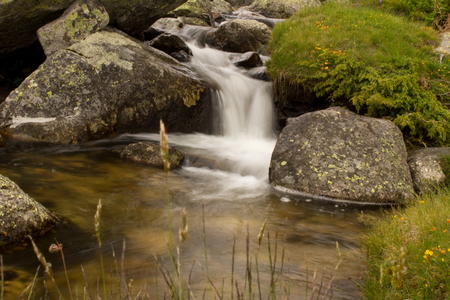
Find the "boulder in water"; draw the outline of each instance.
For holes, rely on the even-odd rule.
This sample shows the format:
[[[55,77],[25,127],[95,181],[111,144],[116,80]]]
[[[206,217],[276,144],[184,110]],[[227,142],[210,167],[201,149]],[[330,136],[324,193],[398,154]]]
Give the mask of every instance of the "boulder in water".
[[[58,221],[57,217],[40,204],[34,200],[28,195],[17,185],[7,177],[0,175],[0,247],[25,240],[28,235],[39,235],[44,233],[53,227]]]
[[[253,20],[243,20],[237,19],[231,21],[225,22],[219,26],[216,30],[207,33],[206,40],[207,44],[213,47],[224,51],[242,53],[250,51],[258,52],[264,54],[268,52],[267,48],[271,35],[271,29],[266,25],[260,22]]]
[[[185,62],[190,61],[190,56],[192,56],[192,52],[185,42],[179,37],[175,35],[169,33],[165,33],[159,35],[151,41],[146,43],[148,45],[164,52],[170,55],[180,61]]]
[[[36,40],[36,32],[39,28],[57,18],[61,15],[63,11],[73,3],[73,0],[41,0],[37,1],[25,0],[8,0],[4,1],[0,1],[0,54],[7,53],[31,44]],[[156,20],[186,1],[187,0],[129,0],[125,1],[113,0],[99,0],[100,3],[104,5],[110,16],[111,24],[131,35],[136,35],[140,33],[150,26]]]
[[[0,106],[0,133],[12,142],[63,144],[71,144],[101,138],[116,132],[158,129],[160,119],[165,121],[171,131],[204,131],[209,121],[208,87],[191,71],[166,54],[136,41],[119,32],[109,30],[95,33],[66,49],[58,51],[52,55],[14,91],[8,97]]]
[[[415,188],[418,193],[426,193],[433,192],[434,190],[442,185],[450,174],[445,174],[443,168],[444,159],[450,160],[450,147],[443,147],[441,148],[427,148],[414,151],[408,156],[408,163],[410,167],[411,173]]]
[[[334,107],[324,110],[305,114],[288,121],[288,125],[282,130],[273,153],[270,168],[270,182],[275,188],[301,194],[313,195],[331,200],[343,200],[356,203],[364,204],[368,203],[383,204],[403,203],[414,195],[414,191],[410,172],[408,167],[406,148],[401,131],[391,121],[360,116],[344,108]]]
[[[263,63],[259,54],[255,52],[248,52],[238,55],[233,55],[231,58],[231,62],[235,65],[239,67],[245,68],[247,69],[261,66],[264,64]]]
[[[163,168],[163,162],[161,157],[160,144],[153,142],[138,142],[127,146],[120,152],[121,158],[144,164],[157,168]],[[171,169],[178,168],[180,167],[183,161],[185,156],[182,152],[175,148],[171,147],[169,150],[169,160]]]
[[[54,21],[40,28],[37,32],[39,40],[47,56],[50,55],[58,50],[67,48],[73,44],[85,38],[91,34],[105,28],[109,22],[109,16],[106,10],[101,4],[94,0],[78,0],[66,10],[62,16]]]
[[[318,0],[254,0],[252,4],[246,8],[251,11],[258,12],[266,17],[275,18],[288,18],[294,14],[297,11],[301,9],[313,6],[318,6],[321,2]]]

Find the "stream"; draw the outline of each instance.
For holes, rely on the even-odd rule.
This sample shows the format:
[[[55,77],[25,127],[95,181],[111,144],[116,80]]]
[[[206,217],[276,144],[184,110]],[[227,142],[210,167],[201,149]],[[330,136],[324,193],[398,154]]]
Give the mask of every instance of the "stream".
[[[365,259],[360,247],[360,239],[366,228],[358,221],[359,210],[330,204],[314,203],[309,199],[290,199],[272,192],[268,180],[268,171],[271,155],[276,142],[275,116],[270,83],[249,78],[229,61],[229,53],[201,47],[190,41],[193,58],[189,65],[205,80],[217,88],[214,121],[215,135],[198,134],[169,134],[169,143],[186,152],[187,158],[182,168],[166,174],[160,170],[121,160],[113,150],[122,145],[137,141],[159,141],[159,133],[125,134],[112,139],[93,142],[81,146],[57,147],[31,151],[0,153],[0,173],[12,179],[34,198],[63,218],[63,224],[39,240],[38,245],[54,267],[56,281],[66,296],[68,292],[62,264],[58,255],[47,253],[48,246],[56,241],[63,243],[68,274],[73,292],[82,298],[83,293],[95,294],[101,288],[99,256],[103,257],[108,284],[115,287],[109,292],[113,298],[123,297],[124,285],[128,292],[152,299],[163,299],[168,293],[160,268],[170,273],[173,267],[170,257],[176,255],[190,291],[198,299],[216,299],[218,291],[224,290],[224,295],[230,295],[232,289],[248,294],[248,287],[253,285],[253,298],[258,299],[259,289],[265,300],[270,294],[272,270],[282,273],[277,278],[277,295],[293,299],[360,299],[359,285],[365,270]],[[9,251],[4,255],[5,299],[16,299],[32,283],[39,263],[30,247],[20,246]],[[102,199],[102,249],[98,249],[94,227],[94,216],[99,199]],[[186,209],[189,229],[185,241],[177,243],[182,209]],[[40,297],[58,298],[56,293],[37,284],[34,293]],[[273,254],[277,253],[278,265],[273,266]],[[264,227],[264,238],[259,241],[260,229]],[[41,282],[45,276],[41,271],[36,280]],[[249,264],[253,282],[249,285]],[[232,276],[235,281],[234,287],[229,283]],[[175,244],[179,246],[178,256]]]

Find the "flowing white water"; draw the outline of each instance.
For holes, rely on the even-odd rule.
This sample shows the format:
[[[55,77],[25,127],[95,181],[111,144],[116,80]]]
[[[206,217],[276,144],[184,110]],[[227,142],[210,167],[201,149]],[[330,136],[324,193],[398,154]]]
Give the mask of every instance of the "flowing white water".
[[[217,96],[217,110],[220,126],[217,135],[193,134],[173,134],[169,136],[169,143],[188,148],[190,154],[205,158],[213,163],[216,169],[189,166],[189,162],[182,170],[182,174],[197,179],[198,184],[193,188],[192,192],[196,198],[207,199],[231,199],[254,198],[265,194],[269,191],[268,178],[268,171],[272,152],[276,142],[274,132],[274,111],[270,83],[250,78],[231,63],[228,53],[210,48],[201,48],[194,44],[190,43],[193,54],[191,65],[203,78],[216,88]],[[160,135],[154,134],[132,135],[140,139],[158,140]]]

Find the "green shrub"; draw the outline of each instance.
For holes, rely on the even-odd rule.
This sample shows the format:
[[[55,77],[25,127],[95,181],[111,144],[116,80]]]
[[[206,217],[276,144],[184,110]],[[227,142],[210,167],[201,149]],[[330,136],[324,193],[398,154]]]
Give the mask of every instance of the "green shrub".
[[[446,57],[441,62],[433,50],[437,43],[437,33],[432,29],[380,11],[364,7],[351,7],[331,2],[320,7],[301,11],[287,21],[275,26],[271,45],[272,58],[268,65],[269,71],[274,79],[277,100],[283,105],[292,100],[292,96],[285,96],[300,85],[302,91],[314,94],[317,99],[326,99],[328,105],[343,105],[369,116],[389,118],[397,124],[412,142],[439,145],[450,144],[450,111],[442,104],[450,99],[450,61]]]
[[[415,20],[423,21],[430,25],[432,25],[439,29],[443,29],[447,25],[448,17],[450,13],[450,1],[446,0],[383,0],[380,6],[379,0],[363,0],[364,3],[382,8],[391,11],[391,12],[403,14],[410,17]]]
[[[364,292],[366,299],[389,299],[393,300],[400,299],[450,299],[450,279],[449,275],[450,265],[450,190],[443,190],[439,194],[420,197],[414,205],[403,211],[397,211],[386,216],[375,224],[370,232],[365,238],[363,243],[367,251],[368,259],[368,273],[365,281]]]

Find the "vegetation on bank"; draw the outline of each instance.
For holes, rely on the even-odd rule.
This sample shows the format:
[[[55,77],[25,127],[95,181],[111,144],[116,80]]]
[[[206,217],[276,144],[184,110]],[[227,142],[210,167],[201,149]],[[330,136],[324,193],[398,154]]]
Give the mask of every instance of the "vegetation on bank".
[[[275,27],[271,44],[272,58],[268,65],[269,70],[274,80],[277,98],[281,103],[289,101],[287,91],[293,86],[300,86],[303,91],[315,95],[317,101],[326,101],[328,105],[342,105],[368,116],[388,118],[392,120],[401,128],[407,139],[417,144],[442,145],[450,145],[450,111],[444,106],[450,97],[450,62],[448,58],[440,58],[433,50],[438,42],[438,34],[431,28],[385,12],[367,7],[346,5],[335,3],[328,3],[319,7],[302,10],[285,22],[281,23]]]
[[[433,195],[429,195],[418,198],[414,205],[404,210],[397,210],[380,221],[376,223],[371,231],[366,237],[364,241],[368,257],[368,272],[364,288],[364,293],[367,299],[450,299],[450,279],[449,275],[450,265],[450,187]]]
[[[449,0],[384,0],[380,2],[379,0],[357,0],[354,2],[361,2],[365,4],[380,8],[396,14],[402,14],[411,18],[417,21],[422,21],[440,30],[444,29],[449,26],[450,4]]]

